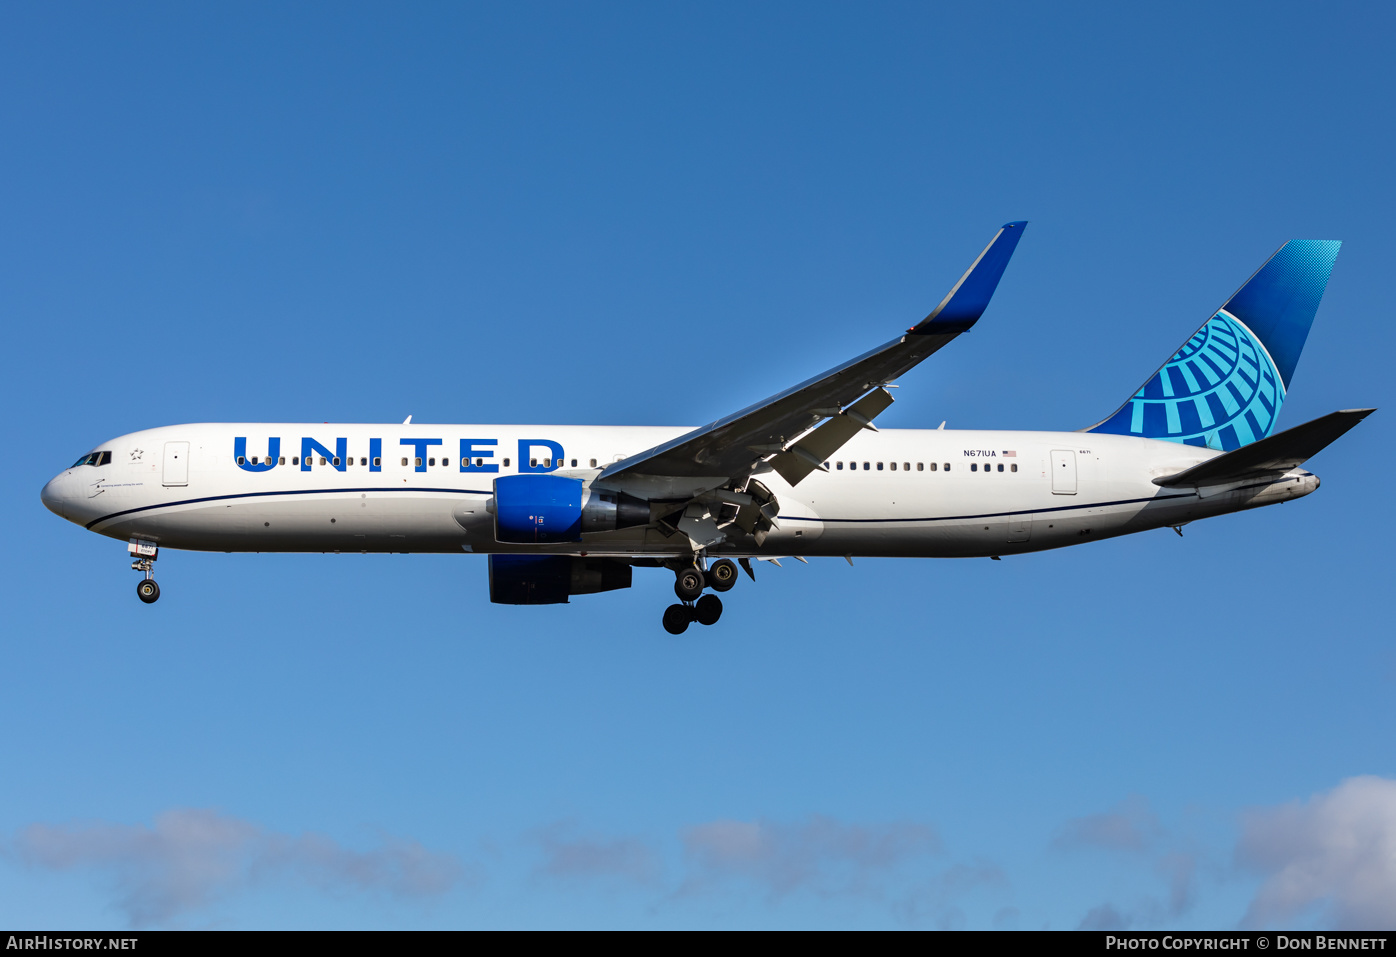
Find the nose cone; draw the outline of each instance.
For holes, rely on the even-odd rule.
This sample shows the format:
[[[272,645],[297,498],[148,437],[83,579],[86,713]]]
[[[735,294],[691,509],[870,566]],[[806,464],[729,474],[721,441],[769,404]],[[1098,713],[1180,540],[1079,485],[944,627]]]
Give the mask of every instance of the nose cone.
[[[66,497],[65,493],[65,486],[69,484],[70,475],[66,472],[50,480],[41,491],[41,499],[43,503],[50,511],[63,518],[69,518],[65,512]]]

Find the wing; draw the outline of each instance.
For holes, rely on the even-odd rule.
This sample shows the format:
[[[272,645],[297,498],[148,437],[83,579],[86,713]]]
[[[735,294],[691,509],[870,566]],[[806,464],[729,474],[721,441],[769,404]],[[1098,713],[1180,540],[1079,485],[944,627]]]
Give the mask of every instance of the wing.
[[[974,325],[985,310],[1027,224],[1021,220],[1004,225],[963,276],[929,315],[893,340],[769,398],[606,468],[593,484],[636,492],[652,498],[683,498],[736,482],[759,472],[776,470],[792,485],[800,481],[862,428],[872,428],[871,420],[894,401],[884,387]]]

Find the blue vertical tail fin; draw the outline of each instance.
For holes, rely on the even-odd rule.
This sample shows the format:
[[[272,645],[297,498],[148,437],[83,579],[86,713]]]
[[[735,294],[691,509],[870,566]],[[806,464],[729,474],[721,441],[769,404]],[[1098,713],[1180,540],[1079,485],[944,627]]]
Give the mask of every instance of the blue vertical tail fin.
[[[1283,245],[1114,415],[1084,431],[1139,436],[1229,451],[1271,435],[1297,363],[1341,245],[1338,241],[1294,240]]]

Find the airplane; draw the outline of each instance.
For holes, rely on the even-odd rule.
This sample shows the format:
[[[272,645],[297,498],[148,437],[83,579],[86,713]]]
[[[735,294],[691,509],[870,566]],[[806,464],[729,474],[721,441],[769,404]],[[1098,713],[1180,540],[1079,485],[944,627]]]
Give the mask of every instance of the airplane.
[[[699,428],[411,424],[188,424],[135,432],[103,442],[47,483],[40,498],[51,511],[98,534],[126,541],[142,602],[153,603],[161,594],[152,572],[161,548],[228,551],[486,554],[491,602],[521,605],[563,603],[575,596],[631,587],[634,567],[664,567],[674,573],[677,602],[665,608],[661,624],[671,634],[718,622],[724,594],[760,559],[873,556],[1001,558],[1155,529],[1175,529],[1199,519],[1296,499],[1317,490],[1320,479],[1300,466],[1375,410],[1348,408],[1277,433],[1276,422],[1341,244],[1335,241],[1295,240],[1285,243],[1115,412],[1088,428],[1065,432],[877,429],[876,418],[893,404],[897,379],[970,328],[983,314],[1028,223],[1006,223],[933,311],[890,341],[768,398]]]

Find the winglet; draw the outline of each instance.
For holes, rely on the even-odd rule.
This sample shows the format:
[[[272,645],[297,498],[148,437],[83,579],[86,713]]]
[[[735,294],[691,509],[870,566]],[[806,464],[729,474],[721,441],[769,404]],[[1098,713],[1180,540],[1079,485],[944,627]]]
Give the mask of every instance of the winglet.
[[[987,307],[1026,226],[1028,221],[1016,221],[1005,224],[943,300],[926,318],[908,331],[917,334],[961,332],[967,330],[978,320]]]

